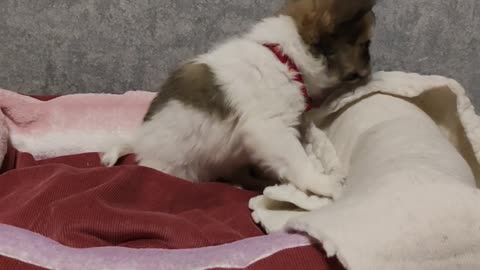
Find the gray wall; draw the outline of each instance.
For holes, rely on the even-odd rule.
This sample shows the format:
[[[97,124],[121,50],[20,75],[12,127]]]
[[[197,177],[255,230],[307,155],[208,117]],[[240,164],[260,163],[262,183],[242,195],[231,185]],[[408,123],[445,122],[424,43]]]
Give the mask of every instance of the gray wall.
[[[178,62],[207,50],[213,42],[218,41],[247,28],[256,20],[268,15],[282,4],[283,0],[122,0],[85,0],[81,1],[61,0],[0,0],[0,87],[32,94],[55,94],[79,92],[123,92],[130,89],[154,90]],[[400,70],[450,76],[458,80],[471,91],[476,100],[480,105],[480,93],[475,92],[476,85],[480,85],[480,57],[478,52],[480,43],[480,0],[381,0],[377,8],[378,26],[373,50],[376,70]]]

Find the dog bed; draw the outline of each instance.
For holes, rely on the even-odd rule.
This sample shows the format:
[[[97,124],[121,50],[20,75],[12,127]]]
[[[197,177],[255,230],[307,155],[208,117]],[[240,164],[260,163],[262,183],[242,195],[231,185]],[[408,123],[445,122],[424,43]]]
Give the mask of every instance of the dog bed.
[[[475,186],[480,148],[480,121],[461,86],[447,78],[395,72],[375,73],[372,83],[352,93],[339,97],[323,110],[317,112],[318,123],[332,140],[311,147],[326,169],[337,161],[349,174],[344,194],[335,202],[302,193],[290,186],[279,186],[268,189],[263,196],[218,183],[192,184],[134,164],[131,156],[124,158],[119,166],[108,168],[101,167],[96,152],[104,151],[113,136],[127,137],[132,129],[139,124],[153,93],[134,91],[121,95],[74,95],[55,98],[46,102],[0,90],[1,122],[0,150],[6,152],[0,183],[0,251],[0,267],[7,269],[165,269],[350,269],[354,270],[407,269],[479,269],[480,247],[480,195]],[[329,143],[335,147],[338,156],[323,157],[320,150]],[[252,221],[247,205],[249,201],[255,218],[270,234],[266,236]],[[341,264],[327,256],[340,258]]]

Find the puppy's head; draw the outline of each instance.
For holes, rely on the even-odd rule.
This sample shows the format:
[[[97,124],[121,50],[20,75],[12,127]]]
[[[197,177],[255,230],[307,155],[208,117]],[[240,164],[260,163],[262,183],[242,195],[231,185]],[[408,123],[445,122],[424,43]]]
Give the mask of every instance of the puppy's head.
[[[316,58],[324,58],[327,68],[327,76],[334,82],[332,86],[336,86],[348,84],[362,84],[369,80],[371,74],[370,55],[369,47],[375,21],[375,17],[372,9],[376,0],[289,0],[280,13],[292,17],[296,24],[299,33],[311,54]]]

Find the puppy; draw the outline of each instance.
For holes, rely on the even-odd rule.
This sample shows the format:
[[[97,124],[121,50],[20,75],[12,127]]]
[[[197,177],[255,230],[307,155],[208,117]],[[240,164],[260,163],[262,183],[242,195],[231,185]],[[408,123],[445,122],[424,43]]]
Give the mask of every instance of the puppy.
[[[102,164],[109,166],[114,165],[119,157],[128,153],[135,153],[140,165],[156,169],[180,178],[195,182],[227,178],[237,169],[250,164],[254,164],[284,182],[292,183],[301,190],[332,197],[339,193],[342,179],[322,174],[309,158],[302,144],[302,125],[311,128],[315,127],[302,122],[305,114],[312,106],[313,102],[319,103],[336,90],[348,86],[352,87],[368,81],[371,73],[369,47],[374,20],[373,8],[375,0],[289,0],[277,15],[263,20],[257,24],[246,34],[229,40],[217,46],[210,52],[199,56],[179,67],[164,83],[145,116],[144,121],[131,140],[117,145],[102,156]]]

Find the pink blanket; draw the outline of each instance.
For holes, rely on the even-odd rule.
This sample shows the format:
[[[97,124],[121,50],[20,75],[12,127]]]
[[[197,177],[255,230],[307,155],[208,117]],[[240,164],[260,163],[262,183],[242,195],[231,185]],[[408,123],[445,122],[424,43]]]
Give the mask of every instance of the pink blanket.
[[[30,153],[37,159],[43,159],[58,156],[88,152],[103,152],[110,141],[117,136],[121,137],[128,136],[135,126],[140,123],[154,95],[152,92],[136,91],[131,91],[122,95],[102,94],[82,94],[62,96],[50,101],[45,102],[9,91],[0,89],[0,106],[2,114],[0,120],[0,145],[0,157],[5,153],[7,136],[10,137],[15,148],[21,151]],[[8,128],[10,135],[7,134],[5,124]]]

